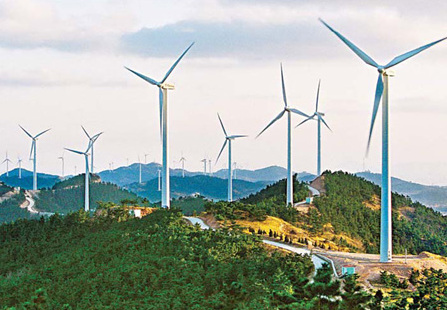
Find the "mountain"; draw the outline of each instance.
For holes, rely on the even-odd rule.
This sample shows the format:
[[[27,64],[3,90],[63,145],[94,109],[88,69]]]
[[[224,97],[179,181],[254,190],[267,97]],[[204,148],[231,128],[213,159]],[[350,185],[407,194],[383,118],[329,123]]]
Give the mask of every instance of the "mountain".
[[[13,188],[0,182],[0,224],[4,222],[10,222],[15,220],[19,218],[32,218],[31,214],[25,209],[18,207],[25,202],[25,196],[23,190],[17,191]]]
[[[227,180],[216,177],[213,177],[205,175],[197,175],[188,177],[172,176],[170,180],[171,188],[171,197],[174,198],[196,194],[199,194],[210,199],[223,200],[227,198]],[[153,179],[142,184],[134,183],[127,185],[126,188],[140,196],[147,198],[151,202],[160,201],[160,193],[158,190],[158,179]],[[252,182],[236,179],[233,183],[234,198],[237,199],[247,196],[260,190],[266,186],[269,182]]]
[[[433,208],[447,215],[447,186],[429,186],[407,181],[397,178],[392,177],[391,181],[392,185],[392,191],[397,192],[404,195],[408,195],[410,197],[414,200]],[[381,174],[374,173],[368,172],[360,172],[355,174],[356,175],[376,184],[379,185],[381,184]]]
[[[251,182],[264,182],[271,183],[283,179],[287,176],[287,169],[277,166],[271,166],[265,168],[253,170],[237,169],[233,174],[235,179]],[[139,178],[139,164],[137,163],[131,164],[133,165],[118,168],[113,170],[105,170],[98,173],[104,182],[110,182],[118,185],[123,186],[137,182]],[[142,164],[142,181],[145,182],[158,177],[158,171],[161,166],[157,163],[151,163],[147,164]],[[317,176],[306,172],[298,173],[298,179],[307,182],[312,180]],[[212,176],[224,179],[227,179],[227,169],[222,169],[213,173]],[[203,172],[185,170],[185,176],[193,176],[204,175]],[[182,170],[177,168],[175,169],[170,169],[170,176],[182,176]]]
[[[9,176],[6,176],[6,172],[0,176],[0,180],[6,184],[13,187],[18,187],[29,190],[32,190],[33,182],[33,172],[22,168],[21,174],[21,178],[19,180],[19,169],[17,168],[9,172]],[[37,175],[38,189],[46,188],[50,188],[59,181],[60,181],[60,177],[55,175],[48,174],[42,173],[38,173]]]
[[[35,203],[35,208],[40,211],[49,212],[56,212],[66,214],[66,213],[83,209],[84,205],[84,193],[85,189],[84,182],[85,175],[82,174],[55,184],[51,189],[45,189],[41,190],[33,196]],[[122,200],[139,200],[139,197],[135,194],[121,188],[114,184],[102,182],[99,176],[95,175],[91,175],[90,192],[90,205],[92,209],[96,208],[98,202],[111,202],[119,204]]]

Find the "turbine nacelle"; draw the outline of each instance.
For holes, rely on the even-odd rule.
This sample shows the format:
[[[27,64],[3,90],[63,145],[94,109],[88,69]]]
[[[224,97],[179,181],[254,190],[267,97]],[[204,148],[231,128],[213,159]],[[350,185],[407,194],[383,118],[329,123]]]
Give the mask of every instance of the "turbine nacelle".
[[[159,86],[159,87],[163,89],[169,90],[173,90],[175,89],[175,85],[174,84],[164,83]]]

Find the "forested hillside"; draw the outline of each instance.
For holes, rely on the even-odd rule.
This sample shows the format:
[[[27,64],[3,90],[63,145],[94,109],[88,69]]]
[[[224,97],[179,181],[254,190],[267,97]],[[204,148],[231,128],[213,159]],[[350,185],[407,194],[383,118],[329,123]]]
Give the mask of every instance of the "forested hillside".
[[[312,283],[308,279],[313,273],[313,266],[310,259],[299,255],[267,251],[257,237],[233,231],[205,231],[185,223],[180,212],[160,210],[141,219],[131,219],[125,222],[127,212],[115,209],[114,213],[93,218],[81,211],[64,217],[54,216],[48,220],[32,221],[22,220],[0,227],[0,305],[8,307],[39,309],[237,309],[311,308],[328,306],[332,309],[346,309],[345,294],[340,291],[340,282],[332,280],[328,266],[319,270]],[[367,294],[362,303],[370,300]],[[329,301],[321,296],[331,297]]]
[[[36,208],[41,211],[52,212],[56,212],[65,214],[69,212],[76,211],[84,208],[84,193],[85,189],[84,184],[84,175],[80,175],[75,177],[54,185],[52,190],[42,190],[35,196]],[[113,184],[107,183],[101,183],[99,177],[93,175],[92,180],[94,181],[90,183],[90,204],[92,209],[96,208],[98,202],[109,202],[118,203],[124,200],[138,200],[138,196]]]
[[[0,182],[0,223],[13,221],[19,218],[31,218],[31,216],[27,210],[19,207],[25,200],[25,198],[23,190],[15,194],[13,192],[13,188],[4,184],[4,183]]]
[[[361,238],[367,253],[378,253],[380,236],[380,189],[377,185],[351,174],[340,172],[328,172],[323,175],[326,188],[326,195],[315,199],[314,202],[321,216],[321,224],[331,223],[337,233],[342,231],[351,236]],[[429,208],[402,195],[392,193],[393,217],[393,253],[404,253],[405,249],[414,254],[425,251],[447,256],[447,218]]]

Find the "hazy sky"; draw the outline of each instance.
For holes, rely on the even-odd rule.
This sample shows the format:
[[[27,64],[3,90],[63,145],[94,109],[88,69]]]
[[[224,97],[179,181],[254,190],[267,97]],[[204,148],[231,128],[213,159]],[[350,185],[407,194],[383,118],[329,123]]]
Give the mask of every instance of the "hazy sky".
[[[123,70],[123,64],[156,79],[160,79],[176,58],[194,40],[196,44],[169,78],[177,87],[169,96],[171,163],[176,168],[182,153],[187,158],[186,169],[202,170],[201,159],[206,156],[215,159],[224,140],[216,115],[219,111],[229,134],[251,134],[249,139],[240,139],[233,144],[233,158],[241,167],[250,169],[273,165],[286,166],[286,118],[282,119],[256,140],[255,135],[282,110],[279,63],[283,61],[289,104],[308,113],[313,113],[318,79],[322,79],[320,105],[333,132],[323,131],[323,169],[355,171],[366,169],[380,172],[381,117],[377,119],[369,159],[364,158],[378,71],[365,64],[317,20],[319,16],[354,42],[379,63],[386,63],[396,56],[447,35],[447,1],[334,1],[214,0],[150,1],[116,0],[74,1],[0,0],[0,93],[2,112],[0,123],[0,153],[2,158],[7,150],[11,159],[28,158],[31,142],[19,128],[19,123],[33,133],[52,127],[38,142],[38,170],[58,174],[63,147],[86,149],[87,141],[80,127],[81,123],[93,133],[104,131],[96,146],[96,170],[106,170],[110,161],[117,167],[149,153],[148,159],[159,161],[161,153],[159,135],[157,89]],[[438,45],[395,67],[396,76],[390,80],[391,169],[394,176],[428,184],[447,184],[447,41]],[[316,172],[316,123],[309,122],[293,131],[293,166],[295,171]],[[81,156],[66,154],[66,173],[73,173],[75,164],[81,170],[84,164]],[[216,168],[225,168],[227,157],[223,155]],[[31,163],[24,159],[24,166],[31,169]],[[294,123],[303,119],[294,115]]]

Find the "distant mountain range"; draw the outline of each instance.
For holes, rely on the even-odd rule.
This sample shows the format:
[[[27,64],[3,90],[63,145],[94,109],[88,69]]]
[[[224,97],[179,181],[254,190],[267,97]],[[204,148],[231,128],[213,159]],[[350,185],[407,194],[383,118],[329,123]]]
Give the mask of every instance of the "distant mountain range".
[[[412,199],[437,210],[446,215],[447,213],[447,186],[429,186],[402,180],[402,179],[392,177],[391,181],[392,185],[392,191],[411,197]],[[355,174],[380,186],[381,182],[381,174],[374,173],[368,172],[360,172]]]
[[[21,174],[21,178],[19,178],[19,169],[17,168],[10,171],[7,177],[5,173],[0,176],[0,180],[6,184],[13,187],[19,187],[24,189],[31,190],[33,186],[33,173],[30,171],[22,168]],[[37,179],[38,189],[47,188],[51,188],[55,184],[61,180],[60,176],[42,173],[37,173]]]
[[[195,175],[186,177],[176,176],[172,176],[170,180],[171,188],[171,198],[176,198],[184,196],[189,196],[194,194],[198,194],[210,199],[223,200],[227,198],[227,180],[221,178],[204,175]],[[154,202],[160,201],[160,191],[158,191],[158,179],[153,179],[141,184],[135,182],[124,187],[130,191],[140,196],[147,198],[149,201]],[[233,195],[235,199],[238,199],[259,191],[271,182],[264,181],[256,182],[251,182],[237,179],[233,181]]]
[[[270,166],[265,168],[253,170],[240,169],[236,169],[233,173],[235,179],[251,182],[267,182],[271,183],[283,179],[287,176],[287,169],[277,166]],[[139,178],[139,164],[136,163],[125,167],[120,167],[114,170],[105,170],[98,173],[104,182],[110,182],[121,186],[125,186],[137,182]],[[161,165],[157,163],[150,163],[148,164],[142,164],[142,181],[145,182],[158,177],[158,171]],[[228,169],[221,169],[211,174],[211,176],[223,179],[227,179]],[[316,176],[306,172],[302,172],[298,174],[298,178],[303,181],[312,181]],[[189,177],[201,175],[204,176],[203,172],[185,170],[185,177]],[[182,176],[182,169],[171,169],[170,172],[171,176]]]

